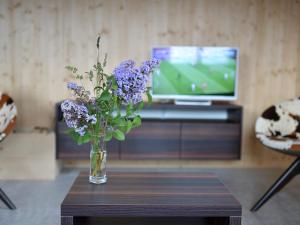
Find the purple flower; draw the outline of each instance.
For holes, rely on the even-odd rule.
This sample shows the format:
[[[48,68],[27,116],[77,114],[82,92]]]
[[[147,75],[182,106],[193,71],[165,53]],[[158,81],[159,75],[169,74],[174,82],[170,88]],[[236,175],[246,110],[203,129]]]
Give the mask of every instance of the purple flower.
[[[116,94],[122,99],[125,104],[131,103],[136,104],[142,100],[142,94],[147,91],[147,86],[148,76],[158,64],[158,60],[152,60],[143,62],[141,66],[138,68],[135,67],[135,63],[131,60],[123,61],[119,66],[115,68],[113,73],[118,87]]]
[[[84,136],[86,132],[85,130],[87,127],[88,126],[84,125],[81,127],[75,128],[75,130],[80,136]]]
[[[86,118],[86,122],[93,124],[96,124],[97,120],[96,115],[88,115]]]
[[[145,74],[149,74],[151,71],[151,70],[150,66],[146,64],[142,64],[140,68],[141,73]]]
[[[144,62],[143,62],[140,68],[140,71],[145,74],[150,74],[153,70],[153,69],[159,65],[159,60],[155,59],[150,59],[152,60],[148,60]]]
[[[97,122],[96,116],[94,115],[89,115],[87,107],[84,104],[75,102],[75,101],[70,100],[66,100],[62,102],[61,107],[62,112],[67,125],[70,128],[74,128],[76,132],[82,136],[85,134],[87,128],[89,123],[94,124]]]
[[[90,91],[84,90],[86,89],[82,86],[80,86],[73,82],[69,82],[67,85],[67,88],[73,91],[75,97],[76,96],[78,98],[82,99],[87,102],[89,102],[91,100],[91,96],[89,95],[91,95]]]
[[[67,87],[68,89],[76,91],[78,89],[78,85],[77,84],[73,82],[69,82],[67,85]]]

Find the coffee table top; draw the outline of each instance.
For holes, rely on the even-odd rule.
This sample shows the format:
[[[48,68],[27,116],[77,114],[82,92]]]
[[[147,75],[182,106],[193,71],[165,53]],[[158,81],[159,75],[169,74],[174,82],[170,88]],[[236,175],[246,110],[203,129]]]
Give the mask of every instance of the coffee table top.
[[[215,175],[211,173],[154,172],[112,172],[108,173],[108,182],[102,186],[88,183],[88,174],[81,171],[61,205],[61,216],[147,216],[151,217],[172,216],[241,216],[241,205]]]

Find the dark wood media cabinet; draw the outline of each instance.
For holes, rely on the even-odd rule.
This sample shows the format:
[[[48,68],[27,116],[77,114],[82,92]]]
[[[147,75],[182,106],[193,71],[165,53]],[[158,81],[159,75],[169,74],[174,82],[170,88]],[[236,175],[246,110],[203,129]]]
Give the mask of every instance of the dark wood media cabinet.
[[[168,104],[152,104],[144,108],[141,113],[142,119],[142,126],[128,133],[125,141],[121,142],[114,140],[108,143],[107,149],[109,159],[126,159],[130,160],[139,159],[151,159],[155,160],[160,159],[240,159],[241,147],[242,115],[242,106],[226,104],[219,104],[208,106],[188,106]],[[88,159],[90,148],[89,143],[78,147],[70,137],[65,134],[66,126],[58,103],[56,106],[56,159]]]

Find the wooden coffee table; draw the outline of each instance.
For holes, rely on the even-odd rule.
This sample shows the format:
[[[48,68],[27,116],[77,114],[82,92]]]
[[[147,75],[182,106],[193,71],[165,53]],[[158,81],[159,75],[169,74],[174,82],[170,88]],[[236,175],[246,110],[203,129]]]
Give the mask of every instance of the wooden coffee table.
[[[96,185],[88,183],[88,174],[83,172],[77,177],[71,188],[61,205],[61,225],[85,225],[89,224],[116,225],[143,225],[141,224],[153,225],[166,224],[179,225],[189,224],[194,225],[206,224],[223,225],[241,225],[241,205],[220,181],[217,176],[211,173],[180,173],[166,172],[162,173],[144,172],[112,172],[108,173],[108,183],[103,185]]]

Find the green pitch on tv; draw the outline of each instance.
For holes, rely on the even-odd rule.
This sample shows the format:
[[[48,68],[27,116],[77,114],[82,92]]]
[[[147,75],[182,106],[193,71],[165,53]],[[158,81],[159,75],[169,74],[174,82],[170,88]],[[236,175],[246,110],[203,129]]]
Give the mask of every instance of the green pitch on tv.
[[[154,70],[152,77],[152,90],[153,98],[160,99],[189,100],[196,101],[207,100],[205,101],[220,100],[229,101],[237,99],[238,55],[238,49],[230,47],[203,47],[181,46],[174,46],[170,47],[157,47],[152,49],[152,57],[161,61],[160,66]]]

